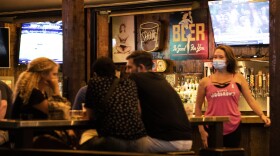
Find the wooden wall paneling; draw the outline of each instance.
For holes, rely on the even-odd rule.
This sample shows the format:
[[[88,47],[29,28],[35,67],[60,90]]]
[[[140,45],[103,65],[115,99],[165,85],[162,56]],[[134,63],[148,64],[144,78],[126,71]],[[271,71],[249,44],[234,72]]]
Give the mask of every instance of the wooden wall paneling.
[[[92,17],[90,16],[92,16],[91,11],[90,9],[86,9],[86,22],[87,20],[86,25],[87,23],[85,30],[86,28],[86,62],[85,67],[87,72],[86,73],[86,82],[88,82],[91,76],[90,77],[91,69],[91,49],[92,45],[91,43],[93,42],[91,37],[93,32],[91,32],[92,28],[91,30],[91,21]]]
[[[237,57],[246,58],[250,58],[255,55],[259,55],[261,57],[266,56],[264,57],[268,57],[269,55],[269,46],[265,46],[262,45],[258,46],[248,46],[236,47],[232,47],[234,51],[235,56]]]
[[[249,127],[247,123],[247,125],[245,124],[241,124],[241,129],[242,133],[241,134],[241,138],[240,147],[244,148],[246,153],[246,156],[251,156],[251,151],[250,144],[251,138],[248,136],[252,136],[250,134],[250,124]]]
[[[280,95],[279,97],[280,89],[280,82],[279,84],[280,76],[280,50],[280,46],[279,42],[280,38],[280,17],[279,19],[280,11],[280,1],[278,0],[270,0],[270,43],[269,50],[270,56],[269,54],[270,68],[269,70],[270,74],[270,116],[272,123],[271,127],[270,128],[269,141],[270,139],[269,146],[269,154],[270,156],[274,156],[279,155],[280,133],[279,134],[280,122]]]
[[[257,125],[250,125],[250,148],[251,156],[268,156],[268,141],[269,135],[268,137],[268,132],[267,128],[264,128],[262,123]]]
[[[63,92],[66,97],[73,103],[75,96],[77,92],[80,88],[85,82],[85,63],[86,65],[85,56],[85,36],[84,13],[84,1],[82,0],[72,1],[74,0],[62,0],[62,10],[63,30],[63,70],[62,68],[63,76]]]
[[[203,73],[203,61],[199,60],[187,60],[185,61],[174,61],[176,68],[176,72],[182,73],[180,72],[187,73]],[[183,68],[182,70],[179,68]]]
[[[266,127],[265,129],[263,126],[263,124],[241,124],[241,140],[240,147],[244,148],[246,153],[246,156],[268,156],[269,142],[269,132]]]
[[[97,14],[97,49],[96,54],[97,52],[97,58],[98,58],[102,56],[108,57],[110,56],[109,51],[109,31],[110,33],[109,26],[109,15],[103,15]]]

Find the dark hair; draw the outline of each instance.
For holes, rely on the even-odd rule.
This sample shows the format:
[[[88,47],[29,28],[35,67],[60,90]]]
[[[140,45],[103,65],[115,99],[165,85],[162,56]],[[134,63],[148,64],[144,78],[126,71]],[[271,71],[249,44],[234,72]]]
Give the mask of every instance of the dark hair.
[[[233,52],[233,50],[230,46],[224,45],[219,45],[219,46],[215,48],[215,50],[219,49],[224,51],[225,53],[225,55],[227,59],[227,71],[231,73],[236,73],[237,62],[235,56]]]
[[[111,59],[107,57],[102,57],[98,58],[93,64],[92,67],[92,71],[98,75],[96,76],[103,76],[101,77],[105,76],[108,77],[115,76],[115,70],[116,68],[112,60],[113,59]]]
[[[143,64],[147,70],[148,70],[152,69],[153,65],[152,57],[151,53],[146,52],[142,51],[136,51],[134,52],[128,56],[127,56],[126,60],[131,59],[133,59],[134,64],[138,67],[141,65],[139,64]]]

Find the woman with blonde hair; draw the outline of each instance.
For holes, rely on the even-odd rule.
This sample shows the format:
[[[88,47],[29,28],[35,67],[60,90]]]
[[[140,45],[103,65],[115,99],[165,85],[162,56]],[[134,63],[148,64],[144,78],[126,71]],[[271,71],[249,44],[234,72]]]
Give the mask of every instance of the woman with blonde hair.
[[[58,73],[59,65],[50,59],[44,57],[40,57],[31,61],[27,66],[27,70],[21,73],[16,83],[14,97],[14,102],[12,110],[11,119],[34,120],[44,120],[49,118],[49,103],[48,96],[57,97],[61,97],[59,88],[58,79]],[[33,147],[36,148],[68,149],[72,147],[68,142],[68,140],[61,138],[62,131],[43,130],[39,130],[34,134],[33,143]],[[73,133],[71,134],[65,131],[63,131],[64,135],[73,135]],[[52,94],[47,94],[50,89]],[[11,138],[16,136],[10,135]]]
[[[53,91],[53,95],[60,95],[59,87],[58,82],[58,71],[59,65],[50,59],[44,57],[40,57],[33,60],[28,64],[27,70],[21,73],[16,83],[15,89],[14,100],[14,105],[12,111],[12,119],[48,119],[48,101],[47,92],[46,92],[49,88]]]

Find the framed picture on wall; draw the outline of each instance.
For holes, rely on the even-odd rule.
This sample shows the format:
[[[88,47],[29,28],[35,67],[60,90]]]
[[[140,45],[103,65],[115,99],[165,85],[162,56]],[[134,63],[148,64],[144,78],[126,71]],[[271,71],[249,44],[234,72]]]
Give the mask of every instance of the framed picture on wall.
[[[0,76],[0,80],[7,84],[13,91],[14,88],[14,77],[12,76]]]
[[[115,64],[116,63],[121,63],[126,62],[126,57],[130,54],[135,50],[135,31],[134,20],[134,16],[115,16],[117,17],[112,17],[112,58]]]
[[[0,68],[10,68],[10,35],[9,37],[10,32],[9,28],[5,27],[0,27]]]

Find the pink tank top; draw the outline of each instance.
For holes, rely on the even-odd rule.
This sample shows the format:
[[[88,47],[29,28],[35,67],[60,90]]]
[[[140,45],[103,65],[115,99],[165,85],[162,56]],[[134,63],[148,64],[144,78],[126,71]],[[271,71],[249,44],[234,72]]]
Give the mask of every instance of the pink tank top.
[[[238,108],[238,103],[240,95],[240,92],[236,83],[232,79],[226,87],[222,88],[215,86],[212,82],[211,76],[210,75],[211,82],[206,88],[206,97],[208,102],[208,106],[206,112],[205,111],[205,116],[227,116],[231,117],[229,122],[225,122],[223,126],[223,135],[229,134],[230,133],[236,130],[240,123],[241,118],[241,114]]]

